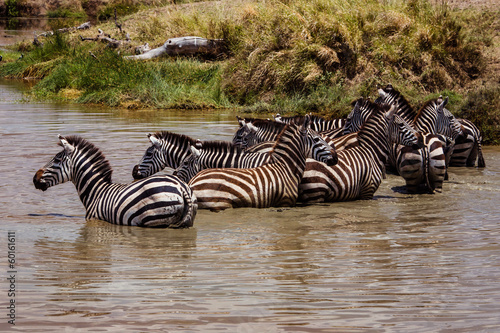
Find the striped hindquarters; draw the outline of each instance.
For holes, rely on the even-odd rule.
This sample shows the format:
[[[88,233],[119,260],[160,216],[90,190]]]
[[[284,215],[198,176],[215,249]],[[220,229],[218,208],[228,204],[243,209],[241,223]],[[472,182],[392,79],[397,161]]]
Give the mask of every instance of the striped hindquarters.
[[[464,119],[457,119],[462,125],[463,132],[455,141],[455,145],[453,153],[450,160],[450,166],[463,167],[470,167],[474,166],[477,158],[478,167],[485,167],[484,158],[482,152],[482,137],[479,130],[471,121]]]
[[[107,191],[102,193],[95,193],[96,204],[94,208],[87,211],[87,215],[121,225],[133,225],[145,227],[165,227],[182,228],[192,226],[197,210],[196,198],[190,188],[176,177],[172,176],[153,176],[130,184],[125,186],[121,185],[112,187]]]
[[[299,201],[305,203],[331,202],[361,199],[371,199],[382,181],[383,175],[379,165],[370,157],[371,153],[360,147],[360,148],[345,150],[338,154],[339,159],[337,164],[331,167],[319,162],[312,160],[307,160],[306,167],[301,183],[299,185]]]

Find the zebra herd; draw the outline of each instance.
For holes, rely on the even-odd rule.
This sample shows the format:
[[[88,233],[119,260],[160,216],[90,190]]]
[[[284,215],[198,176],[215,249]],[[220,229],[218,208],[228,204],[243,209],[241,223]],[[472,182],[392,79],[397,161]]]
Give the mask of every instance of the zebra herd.
[[[385,177],[387,167],[405,179],[408,192],[441,192],[443,183],[447,178],[447,166],[474,166],[476,158],[480,168],[485,166],[481,148],[481,135],[476,126],[469,121],[456,118],[445,108],[449,99],[440,97],[429,101],[416,112],[397,90],[389,85],[378,90],[379,96],[375,101],[361,98],[352,103],[353,109],[346,119],[327,120],[313,115],[290,117],[275,116],[273,120],[238,117],[239,128],[234,135],[233,142],[196,140],[185,135],[164,131],[147,135],[151,144],[131,173],[135,181],[129,184],[112,184],[111,179],[111,167],[99,149],[86,140],[77,136],[58,137],[63,149],[35,174],[33,181],[36,188],[45,191],[51,186],[68,181],[72,181],[86,210],[86,219],[100,219],[116,224],[149,227],[167,227],[182,228],[192,226],[198,209],[217,211],[229,208],[246,207],[258,208],[292,206],[299,202],[306,204],[364,199],[371,199]],[[175,169],[174,175],[155,175],[166,167]]]

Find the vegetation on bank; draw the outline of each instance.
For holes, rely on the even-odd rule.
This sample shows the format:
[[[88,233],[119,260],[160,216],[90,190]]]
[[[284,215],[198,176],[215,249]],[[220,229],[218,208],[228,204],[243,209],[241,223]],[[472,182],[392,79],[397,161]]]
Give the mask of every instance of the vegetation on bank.
[[[376,86],[391,83],[416,106],[441,94],[450,96],[449,109],[458,116],[471,119],[483,130],[485,143],[500,144],[500,90],[492,56],[498,58],[498,11],[474,10],[454,11],[440,1],[438,6],[423,0],[396,1],[356,0],[290,0],[258,1],[233,1],[201,2],[161,7],[135,13],[119,19],[132,40],[130,47],[113,50],[98,42],[82,42],[77,35],[95,36],[97,28],[67,35],[58,34],[43,40],[43,47],[34,47],[30,41],[16,45],[14,53],[4,55],[0,76],[42,79],[34,86],[33,95],[43,98],[65,98],[84,103],[99,103],[112,106],[172,108],[206,108],[235,107],[252,112],[293,114],[311,112],[331,117],[343,117],[349,112],[351,101],[361,96],[376,98]],[[145,62],[123,60],[123,55],[133,53],[133,47],[147,42],[153,47],[161,46],[169,37],[198,36],[209,38],[223,38],[227,44],[227,53],[218,58],[163,58]],[[98,26],[116,39],[124,39],[112,21]],[[22,51],[24,58],[16,59]]]

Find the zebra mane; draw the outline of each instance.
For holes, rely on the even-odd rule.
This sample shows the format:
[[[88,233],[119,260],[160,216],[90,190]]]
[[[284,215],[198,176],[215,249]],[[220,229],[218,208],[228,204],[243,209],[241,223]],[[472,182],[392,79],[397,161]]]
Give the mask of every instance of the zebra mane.
[[[253,118],[255,119],[251,119],[251,123],[255,126],[259,128],[262,127],[266,127],[270,130],[277,133],[281,133],[284,128],[287,124],[271,120],[263,119],[259,119]],[[300,122],[303,123],[303,120]]]
[[[168,131],[160,131],[153,134],[157,139],[167,141],[177,140],[182,142],[186,141],[190,143],[191,145],[195,145],[196,144],[196,140],[186,135],[182,134],[180,134]]]
[[[399,91],[395,89],[389,84],[383,90],[388,94],[390,99],[392,99],[393,104],[397,102],[398,109],[397,113],[406,121],[414,121],[416,113],[408,101]],[[375,101],[375,103],[380,104],[385,103],[383,97],[378,97]],[[405,112],[401,113],[402,105],[406,106],[407,110],[402,110]]]
[[[384,113],[388,111],[391,107],[391,105],[386,103],[380,103],[372,102],[371,100],[367,99],[362,99],[362,104],[359,108],[370,109],[370,113],[365,122],[361,127],[359,131],[360,134],[364,132],[365,127],[369,127],[367,125],[372,118],[376,117],[379,113],[384,112]],[[405,118],[400,117],[403,119]]]
[[[284,125],[281,131],[276,138],[276,140],[270,151],[268,153],[269,156],[273,156],[274,153],[277,146],[278,147],[283,141],[284,143],[283,139],[285,136],[284,134],[289,131],[291,127],[298,127],[303,125],[300,123],[294,123],[296,122],[293,123]]]
[[[231,150],[244,151],[244,149],[240,147],[242,146],[240,145],[235,145],[233,142],[220,140],[213,140],[211,141],[202,141],[201,145],[202,143],[201,149],[205,149],[222,150],[227,151]]]
[[[82,154],[89,157],[89,161],[99,172],[104,178],[104,180],[111,183],[112,169],[109,162],[101,151],[93,144],[85,139],[81,137],[76,135],[66,136],[64,137],[66,141],[77,149]],[[63,146],[59,141],[58,145]]]

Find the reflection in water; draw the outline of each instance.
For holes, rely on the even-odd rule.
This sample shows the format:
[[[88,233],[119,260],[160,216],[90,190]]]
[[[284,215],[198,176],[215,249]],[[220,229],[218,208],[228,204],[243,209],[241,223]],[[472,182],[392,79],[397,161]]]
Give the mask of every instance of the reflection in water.
[[[32,188],[32,175],[47,159],[58,151],[57,134],[80,134],[100,147],[114,168],[113,179],[117,182],[130,182],[132,169],[149,145],[146,134],[157,130],[170,130],[197,138],[230,140],[237,126],[233,113],[226,111],[138,111],[92,108],[76,105],[20,103],[21,95],[13,83],[0,81],[0,171],[4,177],[0,185],[0,203],[3,209],[2,231],[13,230],[17,236],[19,288],[17,329],[24,332],[87,331],[95,330],[124,331],[281,332],[285,331],[318,332],[330,331],[361,332],[498,331],[500,327],[498,316],[500,296],[497,286],[500,273],[499,245],[500,151],[499,147],[484,147],[487,169],[453,168],[441,194],[412,195],[392,190],[405,182],[392,174],[382,184],[373,200],[280,209],[237,209],[216,213],[199,210],[194,228],[186,230],[147,229],[118,226],[100,221],[85,221],[83,208],[72,184],[64,184],[43,193]],[[0,322],[1,330],[10,328],[6,322]]]

